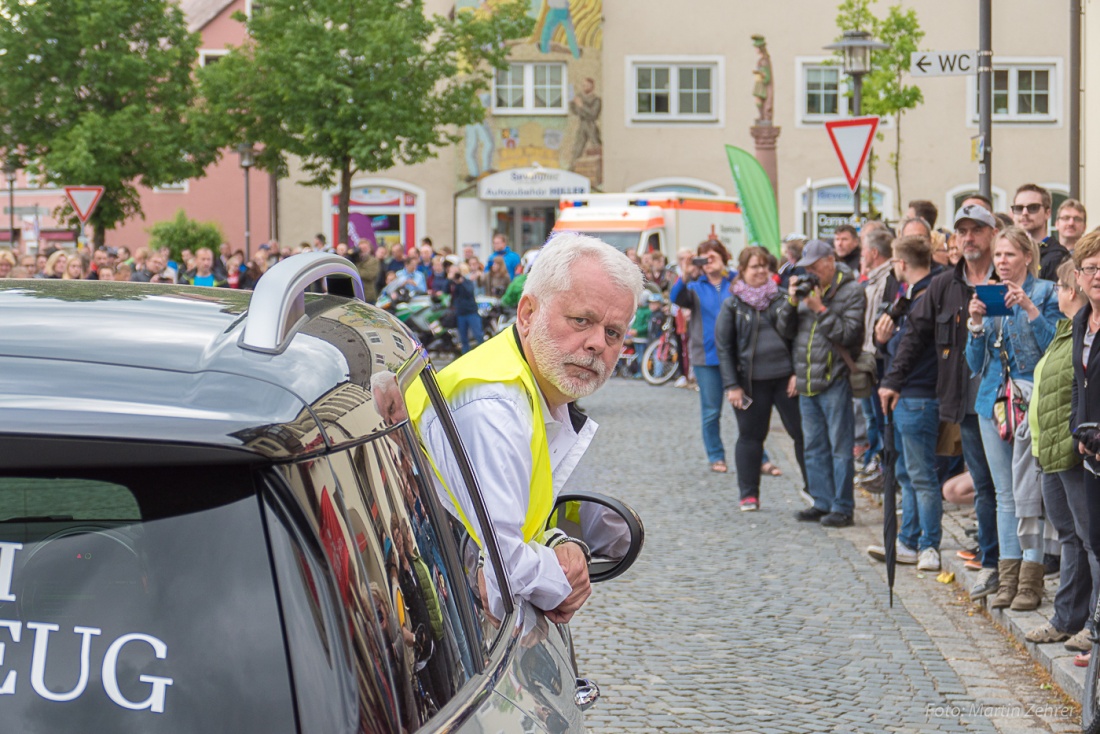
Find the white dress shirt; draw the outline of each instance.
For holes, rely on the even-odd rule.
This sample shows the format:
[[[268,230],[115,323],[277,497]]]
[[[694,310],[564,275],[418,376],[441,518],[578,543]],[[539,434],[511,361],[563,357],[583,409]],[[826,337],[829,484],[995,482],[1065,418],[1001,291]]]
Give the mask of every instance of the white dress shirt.
[[[538,537],[524,544],[522,531],[530,498],[532,414],[525,392],[518,384],[482,383],[458,391],[448,402],[458,430],[477,477],[485,504],[494,526],[497,542],[513,594],[544,610],[554,609],[568,597],[572,590],[553,550],[543,545]],[[555,499],[587,449],[598,426],[589,418],[578,432],[574,430],[566,405],[552,413],[540,391],[538,395],[546,429]],[[457,463],[434,410],[428,407],[421,420],[421,434],[437,468],[460,503],[462,510],[480,537],[484,536]],[[485,565],[485,576],[491,614],[502,619],[504,611],[499,585],[490,563]],[[433,482],[442,505],[457,516],[445,489],[433,474]]]

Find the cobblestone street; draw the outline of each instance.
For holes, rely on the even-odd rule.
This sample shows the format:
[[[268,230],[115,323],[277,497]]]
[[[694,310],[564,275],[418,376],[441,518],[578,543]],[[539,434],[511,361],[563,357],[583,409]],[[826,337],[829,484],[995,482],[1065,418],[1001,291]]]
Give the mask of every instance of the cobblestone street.
[[[982,732],[1079,731],[1078,713],[1039,676],[1033,662],[967,601],[960,587],[936,583],[935,574],[917,574],[912,567],[898,567],[894,607],[889,608],[884,568],[866,558],[863,547],[881,538],[881,512],[857,492],[856,527],[836,531],[796,522],[791,513],[805,506],[792,480],[797,474],[790,443],[775,419],[766,447],[786,475],[762,480],[760,512],[739,513],[735,476],[711,473],[702,450],[696,392],[614,379],[598,394],[581,402],[602,428],[570,485],[618,496],[634,506],[646,524],[647,538],[642,557],[625,577],[600,585],[573,624],[581,671],[599,682],[604,695],[586,718],[596,732]],[[737,428],[728,407],[723,417],[723,439],[731,469]]]

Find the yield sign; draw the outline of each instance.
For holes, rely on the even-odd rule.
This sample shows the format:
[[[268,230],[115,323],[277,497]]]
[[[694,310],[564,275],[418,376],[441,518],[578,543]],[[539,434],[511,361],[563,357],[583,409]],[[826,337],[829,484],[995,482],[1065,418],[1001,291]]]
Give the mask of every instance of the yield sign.
[[[843,169],[849,188],[853,191],[857,188],[863,168],[866,162],[879,121],[877,115],[826,122],[825,126]]]
[[[64,192],[81,222],[86,223],[95,209],[105,190],[105,186],[65,186]]]

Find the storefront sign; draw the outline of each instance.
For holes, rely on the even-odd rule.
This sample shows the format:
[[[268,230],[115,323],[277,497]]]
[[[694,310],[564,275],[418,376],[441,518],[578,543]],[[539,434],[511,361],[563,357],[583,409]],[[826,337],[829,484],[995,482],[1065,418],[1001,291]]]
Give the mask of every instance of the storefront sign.
[[[484,200],[556,200],[562,196],[590,193],[590,182],[587,177],[565,170],[536,167],[511,169],[488,175],[478,182],[478,197]]]

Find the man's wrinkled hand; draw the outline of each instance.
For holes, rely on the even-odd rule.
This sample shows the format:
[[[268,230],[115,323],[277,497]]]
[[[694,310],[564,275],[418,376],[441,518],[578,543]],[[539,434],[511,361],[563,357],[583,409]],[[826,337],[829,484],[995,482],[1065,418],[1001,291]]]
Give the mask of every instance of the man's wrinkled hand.
[[[559,544],[554,550],[560,565],[572,589],[570,595],[555,609],[546,611],[546,617],[552,622],[560,624],[568,623],[577,610],[583,605],[591,593],[591,585],[588,573],[588,567],[584,552],[576,543],[568,542]]]

